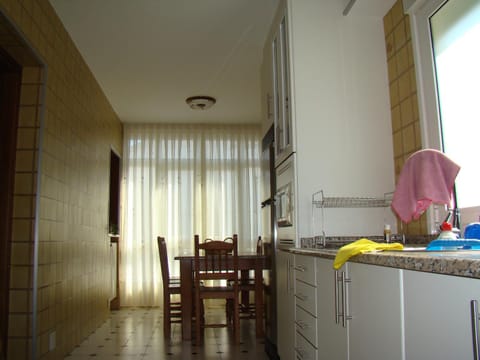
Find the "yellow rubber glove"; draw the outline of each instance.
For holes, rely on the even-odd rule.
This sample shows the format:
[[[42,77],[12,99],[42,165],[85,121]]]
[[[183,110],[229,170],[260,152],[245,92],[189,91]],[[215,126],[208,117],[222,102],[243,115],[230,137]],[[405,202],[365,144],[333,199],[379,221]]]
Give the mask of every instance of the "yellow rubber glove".
[[[334,269],[338,270],[350,257],[360,254],[377,250],[403,250],[403,244],[399,243],[378,243],[374,241],[369,240],[364,238],[358,240],[344,246],[339,249],[336,255],[333,265]]]

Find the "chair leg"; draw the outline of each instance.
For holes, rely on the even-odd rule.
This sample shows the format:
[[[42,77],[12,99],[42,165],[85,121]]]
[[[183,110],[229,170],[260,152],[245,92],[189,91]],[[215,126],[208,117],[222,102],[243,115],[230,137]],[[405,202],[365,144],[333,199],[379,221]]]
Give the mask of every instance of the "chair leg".
[[[240,328],[239,309],[239,305],[238,296],[237,298],[233,300],[233,309],[234,311],[233,316],[234,328],[235,344],[239,344],[240,342]]]
[[[233,300],[231,299],[227,299],[226,302],[226,314],[227,324],[232,324],[233,318]]]
[[[171,308],[170,310],[171,306],[170,294],[166,294],[165,296],[164,294],[164,306],[163,310],[164,314],[164,337],[168,339],[171,337],[171,312],[170,314]]]
[[[202,305],[204,304],[201,304],[202,301],[196,294],[195,299],[195,337],[197,346],[201,344],[201,331],[203,318],[202,309]]]

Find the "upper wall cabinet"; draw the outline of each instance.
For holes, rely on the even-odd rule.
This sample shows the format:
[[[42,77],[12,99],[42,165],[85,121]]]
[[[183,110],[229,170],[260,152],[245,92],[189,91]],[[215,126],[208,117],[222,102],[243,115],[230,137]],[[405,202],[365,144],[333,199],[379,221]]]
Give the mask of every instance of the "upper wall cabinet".
[[[275,144],[276,166],[280,163],[293,152],[292,119],[290,107],[290,85],[288,55],[288,37],[286,16],[283,16],[274,34],[271,44],[272,60],[273,100],[273,116],[275,128]]]
[[[353,196],[368,196],[391,191],[394,186],[393,151],[385,41],[382,16],[358,16],[354,14],[361,9],[366,0],[357,0],[348,17],[342,14],[346,4],[341,0],[279,0],[279,6],[265,43],[262,76],[263,102],[265,130],[274,122],[275,128],[276,166],[292,153],[296,155],[295,169],[296,187],[295,201],[298,237],[317,235],[312,223],[311,195],[321,188],[331,193]],[[343,232],[333,235],[346,235],[356,232],[358,226],[344,222],[345,213],[337,218],[330,217],[329,224],[336,225]],[[371,215],[366,211],[361,223],[368,223]],[[383,3],[391,0],[375,1],[383,8]],[[271,102],[270,120],[268,116],[269,98]],[[379,232],[383,231],[383,223],[379,224]]]

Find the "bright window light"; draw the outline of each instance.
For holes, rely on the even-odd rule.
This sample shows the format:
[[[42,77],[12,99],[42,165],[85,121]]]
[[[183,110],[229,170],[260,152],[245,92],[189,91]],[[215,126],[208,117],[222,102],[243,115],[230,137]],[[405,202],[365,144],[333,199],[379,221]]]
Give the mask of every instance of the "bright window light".
[[[450,0],[433,15],[430,20],[434,52],[434,56],[444,152],[462,167],[456,180],[456,193],[458,206],[462,208],[480,206],[480,3],[475,0]]]

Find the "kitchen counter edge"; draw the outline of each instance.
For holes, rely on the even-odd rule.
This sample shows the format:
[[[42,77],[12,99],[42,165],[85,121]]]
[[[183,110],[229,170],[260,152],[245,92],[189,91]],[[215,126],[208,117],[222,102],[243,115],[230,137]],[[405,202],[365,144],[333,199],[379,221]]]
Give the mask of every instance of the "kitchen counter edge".
[[[414,252],[392,251],[380,251],[353,256],[347,261],[401,269],[418,271],[480,279],[480,252],[476,251],[448,252]],[[312,256],[334,260],[338,249],[319,249],[297,248],[291,248],[286,251],[296,254]]]

